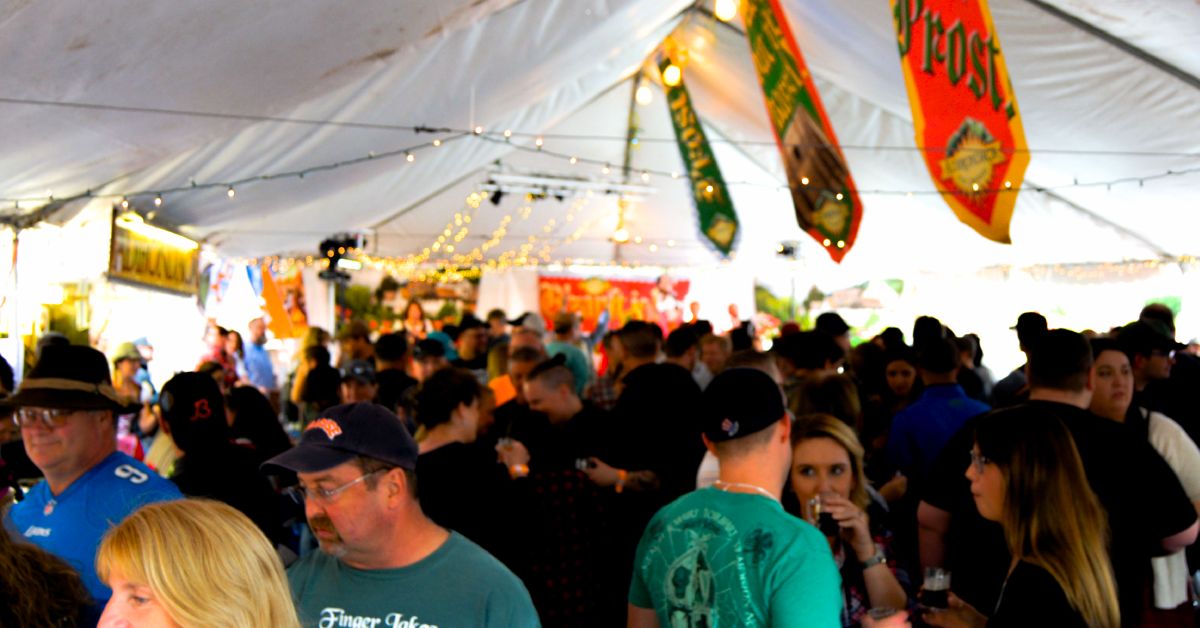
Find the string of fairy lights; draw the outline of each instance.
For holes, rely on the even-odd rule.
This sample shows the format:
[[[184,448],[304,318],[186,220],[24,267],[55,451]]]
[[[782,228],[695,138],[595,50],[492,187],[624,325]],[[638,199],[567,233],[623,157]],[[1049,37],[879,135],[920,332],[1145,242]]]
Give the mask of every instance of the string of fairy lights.
[[[12,205],[13,213],[0,215],[0,223],[23,229],[41,218],[40,211],[78,200],[107,199],[127,211],[137,212],[137,207],[154,207],[138,214],[149,223],[160,216],[168,199],[202,191],[223,190],[229,201],[236,201],[239,188],[288,180],[302,180],[309,176],[378,161],[403,158],[406,165],[415,163],[420,153],[463,139],[504,145],[517,152],[534,153],[549,159],[560,160],[589,180],[614,187],[630,177],[642,183],[687,177],[685,173],[649,168],[623,171],[608,161],[552,148],[550,144],[589,141],[629,142],[634,149],[645,143],[677,143],[678,139],[643,137],[638,129],[631,137],[560,133],[550,134],[508,129],[488,129],[481,125],[463,128],[308,119],[121,106],[92,103],[0,98],[2,103],[105,110],[132,113],[207,118],[227,118],[265,123],[344,127],[381,131],[399,131],[436,137],[398,148],[293,170],[237,177],[231,180],[198,181],[152,189],[125,190],[91,189],[58,199],[52,192],[42,196],[0,196],[0,207]],[[514,222],[528,220],[534,209],[529,197],[523,206],[502,217],[496,227],[472,249],[466,243],[487,193],[475,190],[436,236],[410,254],[396,257],[379,257],[352,250],[364,265],[402,278],[459,281],[474,278],[484,269],[495,270],[572,261],[554,259],[554,252],[584,236],[604,215],[592,216],[566,235],[558,235],[590,206],[592,194],[574,200],[563,217],[549,217],[540,229],[505,249]],[[972,194],[1051,193],[1068,189],[1123,186],[1200,173],[1200,165],[1101,180],[1072,179],[1069,183],[1042,185],[1026,182],[998,181],[988,186],[973,185]],[[1200,153],[1033,148],[1006,151],[1016,153],[1200,159]],[[941,196],[959,194],[960,190],[929,187],[914,189],[826,189],[812,183],[812,190],[834,193],[840,201],[844,191],[864,196]],[[262,258],[237,258],[234,263],[265,265],[278,272],[329,264],[329,259],[311,255],[301,257],[273,255]],[[831,147],[845,151],[915,152],[945,152],[945,147],[840,144]],[[683,54],[684,61],[656,69],[660,81],[669,86],[681,83],[687,55]],[[608,239],[623,246],[644,246],[649,253],[657,252],[659,244],[625,232]],[[731,21],[739,9],[737,0],[715,0],[713,16],[722,21]],[[716,138],[709,143],[747,147],[775,145],[776,141]],[[751,186],[788,190],[787,184],[732,180],[727,186]],[[645,83],[637,91],[635,102],[643,107],[653,102],[652,92]],[[803,150],[830,147],[824,144],[790,144],[785,147]],[[1164,259],[1162,263],[1194,264],[1194,259]],[[638,267],[638,262],[610,262],[607,266]],[[1146,268],[1139,262],[1112,268]],[[809,178],[802,177],[799,184],[809,186]],[[675,240],[666,240],[666,247],[675,247]],[[625,231],[619,222],[614,233]],[[1085,267],[1106,269],[1103,264]],[[961,150],[992,150],[965,147]]]

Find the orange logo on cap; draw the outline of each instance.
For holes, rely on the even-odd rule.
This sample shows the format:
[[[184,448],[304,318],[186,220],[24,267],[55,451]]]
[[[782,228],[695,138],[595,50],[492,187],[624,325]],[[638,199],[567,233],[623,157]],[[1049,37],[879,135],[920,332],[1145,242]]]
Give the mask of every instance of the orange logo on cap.
[[[323,431],[327,436],[331,440],[342,433],[340,426],[332,420],[325,418],[321,418],[312,422],[305,430],[319,429]]]

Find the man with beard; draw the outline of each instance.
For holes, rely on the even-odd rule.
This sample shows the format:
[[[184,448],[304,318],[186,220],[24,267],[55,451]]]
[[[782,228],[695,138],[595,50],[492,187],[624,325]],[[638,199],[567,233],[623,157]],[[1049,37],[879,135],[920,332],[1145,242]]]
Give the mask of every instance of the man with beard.
[[[361,403],[332,407],[307,428],[296,447],[264,463],[295,472],[300,482],[292,492],[303,499],[308,522],[322,550],[305,556],[287,571],[301,621],[304,626],[503,626],[534,627],[540,625],[528,593],[519,580],[497,560],[465,537],[437,526],[425,516],[417,499],[417,445],[395,415],[375,404]]]

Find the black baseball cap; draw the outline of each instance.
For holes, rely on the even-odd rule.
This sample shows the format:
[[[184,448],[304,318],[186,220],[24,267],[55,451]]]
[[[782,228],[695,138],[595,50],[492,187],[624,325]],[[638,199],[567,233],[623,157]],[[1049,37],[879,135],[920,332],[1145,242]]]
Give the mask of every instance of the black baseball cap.
[[[373,362],[362,360],[352,360],[342,369],[341,376],[341,381],[354,380],[367,385],[373,385],[377,383],[375,368]]]
[[[1152,351],[1170,351],[1182,349],[1187,345],[1176,342],[1168,327],[1160,321],[1143,319],[1131,323],[1120,329],[1117,335],[1118,342],[1127,351],[1145,356]]]
[[[431,339],[427,338],[418,342],[414,350],[414,356],[419,360],[427,358],[437,358],[446,356],[446,348],[443,343],[435,339]]]
[[[769,375],[757,369],[740,367],[726,370],[715,377],[703,392],[700,422],[705,436],[712,442],[722,442],[749,435],[768,427],[786,416],[786,411],[782,390]]]
[[[277,467],[299,473],[314,473],[338,466],[361,456],[379,460],[410,470],[415,470],[418,454],[417,444],[397,416],[382,406],[366,402],[333,406],[308,425],[295,447],[264,462],[262,468]]]
[[[819,315],[815,321],[815,329],[833,336],[841,336],[849,331],[850,327],[838,313],[834,312],[826,312]]]

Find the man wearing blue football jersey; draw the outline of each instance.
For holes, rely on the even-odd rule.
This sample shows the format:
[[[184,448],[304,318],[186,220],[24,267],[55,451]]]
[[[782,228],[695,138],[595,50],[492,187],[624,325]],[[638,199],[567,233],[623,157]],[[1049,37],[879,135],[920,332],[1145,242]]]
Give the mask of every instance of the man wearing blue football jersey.
[[[101,352],[85,346],[51,346],[44,349],[37,364],[13,396],[0,403],[17,409],[14,419],[20,427],[25,449],[31,460],[45,476],[9,511],[4,524],[13,533],[65,560],[77,570],[100,610],[112,594],[98,579],[94,567],[95,552],[104,533],[143,504],[182,498],[175,486],[135,459],[116,451],[115,413],[126,408],[112,386],[107,361]]]

